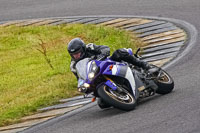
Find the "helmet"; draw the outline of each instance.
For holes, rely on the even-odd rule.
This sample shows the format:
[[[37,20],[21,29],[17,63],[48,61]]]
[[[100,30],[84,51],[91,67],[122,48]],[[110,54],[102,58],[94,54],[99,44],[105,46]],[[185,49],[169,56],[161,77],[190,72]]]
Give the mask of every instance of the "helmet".
[[[75,38],[71,40],[68,44],[68,48],[67,48],[70,55],[75,61],[81,60],[84,56],[86,51],[86,46],[84,42],[79,38]]]

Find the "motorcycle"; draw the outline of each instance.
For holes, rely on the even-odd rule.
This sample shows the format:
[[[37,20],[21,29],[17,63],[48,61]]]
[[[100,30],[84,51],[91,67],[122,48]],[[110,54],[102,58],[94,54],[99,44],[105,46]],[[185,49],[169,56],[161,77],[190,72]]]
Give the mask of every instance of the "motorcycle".
[[[119,109],[127,111],[133,110],[136,107],[138,100],[157,94],[168,94],[173,90],[174,86],[174,82],[171,76],[164,70],[154,65],[152,65],[153,68],[148,71],[143,70],[143,69],[129,64],[125,62],[117,62],[112,60],[108,57],[100,59],[90,58],[86,58],[81,60],[76,64],[76,68],[79,79],[78,80],[78,89],[79,91],[87,94],[91,93],[95,97],[101,98],[104,103],[108,106],[112,106]],[[129,54],[130,54],[139,58],[138,53],[140,49],[138,49],[135,55],[133,55],[132,49],[128,49]],[[100,106],[101,109],[101,105]]]

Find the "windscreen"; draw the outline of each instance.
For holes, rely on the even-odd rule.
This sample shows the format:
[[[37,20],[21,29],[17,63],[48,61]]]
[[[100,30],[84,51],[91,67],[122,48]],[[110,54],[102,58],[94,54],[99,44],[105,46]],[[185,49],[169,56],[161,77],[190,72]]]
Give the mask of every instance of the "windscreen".
[[[84,80],[88,79],[87,78],[87,65],[89,61],[89,58],[85,58],[85,59],[79,61],[76,65],[77,75],[78,73],[79,78],[83,79]]]

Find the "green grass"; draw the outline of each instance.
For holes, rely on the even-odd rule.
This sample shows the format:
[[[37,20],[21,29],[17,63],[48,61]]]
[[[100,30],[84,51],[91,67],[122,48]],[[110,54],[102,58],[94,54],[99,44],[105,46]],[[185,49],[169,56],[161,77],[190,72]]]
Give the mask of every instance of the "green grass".
[[[7,125],[19,121],[21,117],[34,113],[39,108],[54,104],[61,98],[66,98],[75,96],[79,94],[76,89],[76,80],[74,76],[70,71],[69,67],[70,63],[70,57],[67,52],[67,43],[72,39],[76,37],[80,37],[87,43],[91,42],[100,45],[107,45],[111,47],[111,52],[118,48],[129,47],[134,49],[142,43],[133,37],[130,33],[112,28],[88,25],[75,24],[77,25],[44,26],[35,27],[31,26],[25,27],[17,27],[13,26],[9,27],[0,27],[0,126]],[[53,70],[46,61],[43,54],[38,49],[43,50],[39,44],[42,40],[47,51],[47,57],[54,68]]]

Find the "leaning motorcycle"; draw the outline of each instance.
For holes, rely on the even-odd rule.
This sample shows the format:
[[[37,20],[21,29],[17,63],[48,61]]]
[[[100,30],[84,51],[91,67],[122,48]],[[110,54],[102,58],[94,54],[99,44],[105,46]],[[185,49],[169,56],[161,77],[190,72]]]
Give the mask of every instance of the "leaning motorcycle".
[[[87,94],[91,93],[95,97],[101,98],[107,106],[112,106],[119,109],[127,111],[132,110],[135,108],[138,100],[146,97],[153,96],[155,93],[160,94],[165,94],[169,93],[173,90],[174,86],[174,82],[171,76],[165,71],[163,69],[156,66],[152,65],[153,69],[150,69],[151,71],[146,71],[141,68],[131,65],[125,62],[117,62],[112,60],[108,57],[109,58],[102,59],[86,58],[80,61],[76,64],[76,68],[79,79],[78,84],[79,91]],[[133,55],[132,50],[128,49],[129,54]],[[138,50],[135,56],[138,57]],[[153,68],[156,69],[155,73]]]

